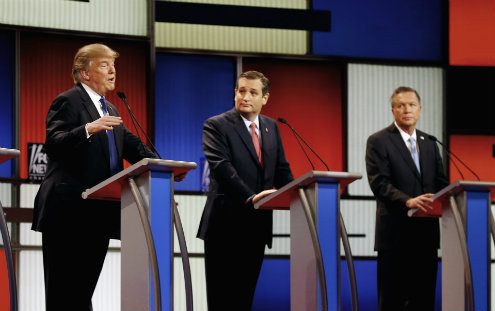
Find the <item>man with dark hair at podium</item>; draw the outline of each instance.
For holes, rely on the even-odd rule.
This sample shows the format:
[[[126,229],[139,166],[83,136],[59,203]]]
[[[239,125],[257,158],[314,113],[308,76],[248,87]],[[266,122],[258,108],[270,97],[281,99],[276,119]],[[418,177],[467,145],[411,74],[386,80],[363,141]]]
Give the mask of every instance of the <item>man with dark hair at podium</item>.
[[[92,310],[91,299],[102,268],[108,247],[110,238],[120,239],[120,202],[89,200],[83,200],[80,193],[103,181],[123,169],[123,158],[132,164],[146,157],[156,157],[138,138],[125,128],[115,106],[105,100],[105,94],[114,90],[116,77],[115,60],[119,54],[103,44],[90,44],[79,49],[75,56],[72,71],[75,87],[57,96],[50,106],[46,119],[46,137],[45,148],[49,157],[47,173],[35,199],[32,229],[42,232],[42,242],[46,305],[46,310]]]
[[[378,253],[377,268],[378,302],[380,310],[434,310],[434,305],[438,258],[437,253],[439,246],[439,226],[437,218],[408,217],[408,209],[427,211],[431,208],[433,194],[449,184],[444,172],[442,161],[437,145],[427,134],[416,129],[416,124],[419,119],[422,108],[419,95],[414,89],[407,87],[399,87],[394,92],[390,99],[395,122],[386,128],[370,136],[367,141],[366,164],[369,183],[377,201],[375,241],[375,249]]]
[[[275,120],[260,114],[262,107],[268,102],[270,82],[261,72],[247,71],[238,77],[235,89],[235,107],[231,110],[211,118],[204,123],[203,132],[203,149],[210,167],[210,185],[198,233],[198,237],[204,240],[205,252],[205,264],[208,310],[250,310],[263,260],[265,245],[272,246],[272,211],[254,209],[253,204],[294,179],[285,156],[278,127]]]

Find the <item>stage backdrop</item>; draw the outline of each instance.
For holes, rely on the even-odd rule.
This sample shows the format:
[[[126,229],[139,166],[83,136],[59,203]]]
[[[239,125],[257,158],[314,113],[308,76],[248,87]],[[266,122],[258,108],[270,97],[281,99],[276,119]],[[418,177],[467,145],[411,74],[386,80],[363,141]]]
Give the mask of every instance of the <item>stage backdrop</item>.
[[[190,161],[198,163],[198,169],[191,171],[183,182],[174,184],[175,190],[183,190],[200,191],[201,161],[204,157],[202,149],[202,128],[204,121],[210,117],[233,108],[235,76],[235,58],[229,57],[164,54],[158,53],[156,59],[155,120],[156,146],[163,158],[174,160]]]

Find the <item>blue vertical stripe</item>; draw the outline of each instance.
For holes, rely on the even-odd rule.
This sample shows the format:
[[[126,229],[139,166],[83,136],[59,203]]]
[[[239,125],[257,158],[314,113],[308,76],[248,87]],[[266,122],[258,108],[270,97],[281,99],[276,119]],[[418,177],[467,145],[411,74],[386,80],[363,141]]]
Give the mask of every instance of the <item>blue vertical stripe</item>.
[[[490,280],[490,242],[488,222],[489,222],[489,215],[488,210],[490,207],[489,202],[490,192],[480,192],[468,191],[467,194],[467,240],[473,278],[475,310],[489,310]]]
[[[317,225],[318,235],[323,259],[326,281],[328,304],[328,310],[339,310],[340,288],[339,278],[340,262],[340,244],[338,230],[339,196],[340,198],[338,182],[332,183],[326,183],[320,182],[317,189],[318,199],[317,211],[315,212]],[[321,310],[321,292],[320,290],[318,303]]]
[[[14,38],[13,33],[5,31],[0,31],[0,68],[2,68],[2,75],[0,75],[0,140],[0,147],[5,148],[14,148],[13,135],[13,128],[14,86],[14,66],[15,62],[14,51]],[[11,177],[13,173],[12,166],[12,159],[0,165],[0,177]]]
[[[173,245],[172,241],[173,235],[171,196],[172,194],[171,173],[165,172],[151,171],[151,178],[150,201],[150,209],[149,216],[151,220],[151,227],[157,255],[160,276],[160,280],[162,304],[162,310],[173,310],[173,268],[172,264],[173,252]],[[150,280],[150,310],[157,310],[154,303],[153,279],[151,275]]]
[[[156,60],[155,121],[155,137],[156,147],[163,158],[173,160],[191,161],[199,164],[202,157],[204,157],[202,149],[202,127],[205,120],[210,117],[231,109],[233,105],[235,81],[235,58],[229,57],[221,57],[166,54],[157,54]],[[200,170],[196,169],[190,172],[184,181],[175,184],[175,190],[200,191]]]

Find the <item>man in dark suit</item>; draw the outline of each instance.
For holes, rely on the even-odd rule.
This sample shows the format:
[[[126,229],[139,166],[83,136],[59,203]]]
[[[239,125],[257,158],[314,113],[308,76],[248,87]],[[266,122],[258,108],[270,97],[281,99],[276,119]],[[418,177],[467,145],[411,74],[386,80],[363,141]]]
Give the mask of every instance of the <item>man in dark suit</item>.
[[[409,209],[419,209],[425,211],[431,208],[433,194],[448,185],[438,148],[433,140],[429,139],[429,135],[416,129],[416,125],[421,113],[420,97],[414,89],[407,87],[398,87],[391,97],[392,112],[396,121],[392,125],[370,136],[367,141],[366,162],[369,183],[377,201],[375,241],[375,249],[378,253],[377,270],[378,300],[380,310],[433,310],[434,304],[437,269],[437,251],[439,247],[439,226],[437,218],[424,218],[408,217],[407,213]]]
[[[82,200],[81,193],[123,169],[123,158],[134,164],[144,157],[156,157],[140,140],[125,128],[115,106],[105,101],[104,96],[115,88],[116,72],[114,62],[118,56],[117,52],[102,44],[91,44],[81,48],[75,56],[73,66],[73,75],[75,87],[57,96],[49,108],[46,120],[46,138],[45,147],[49,158],[46,176],[39,189],[35,201],[32,229],[42,232],[42,240],[46,305],[47,310],[90,310],[92,296],[100,274],[108,247],[109,238],[120,238],[120,202]]]
[[[261,73],[249,70],[238,77],[235,90],[235,108],[222,114],[212,117],[205,122],[203,130],[203,150],[209,164],[211,180],[206,202],[198,232],[198,237],[204,239],[208,310],[250,310],[264,255],[265,245],[272,246],[272,211],[254,210],[253,205],[257,201],[293,180],[289,164],[286,160],[278,127],[275,120],[260,114],[262,107],[267,103],[269,96],[269,80]]]

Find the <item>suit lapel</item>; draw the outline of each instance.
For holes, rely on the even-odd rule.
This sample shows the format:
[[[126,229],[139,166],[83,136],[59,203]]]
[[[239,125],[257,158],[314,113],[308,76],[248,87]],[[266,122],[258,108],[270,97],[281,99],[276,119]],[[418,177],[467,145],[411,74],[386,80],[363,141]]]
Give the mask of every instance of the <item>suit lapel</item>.
[[[404,160],[407,165],[413,172],[416,178],[418,178],[421,182],[421,177],[415,165],[410,152],[405,143],[399,131],[395,126],[393,123],[392,126],[388,128],[391,132],[390,138],[393,144],[396,148],[398,152]]]
[[[268,129],[268,122],[266,122],[266,116],[259,115],[260,132],[262,148],[263,166],[266,175],[270,172],[269,166],[273,163],[272,157],[275,155],[273,152],[269,152],[268,149],[269,146],[277,146],[275,134],[275,129],[272,128]]]
[[[230,111],[233,112],[233,116],[234,128],[238,134],[248,150],[248,151],[252,158],[257,164],[261,169],[261,166],[258,159],[250,133],[249,133],[243,120],[235,108]],[[263,139],[262,137],[262,141],[263,143]]]

